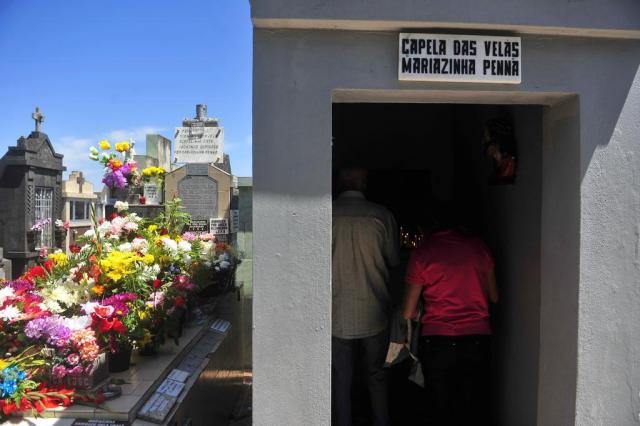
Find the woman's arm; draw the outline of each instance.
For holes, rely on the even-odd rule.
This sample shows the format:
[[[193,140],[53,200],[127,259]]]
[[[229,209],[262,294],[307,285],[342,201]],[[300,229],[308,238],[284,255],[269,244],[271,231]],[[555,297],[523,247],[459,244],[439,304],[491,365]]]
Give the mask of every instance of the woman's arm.
[[[492,268],[488,274],[487,281],[487,287],[489,300],[493,303],[498,303],[499,297],[496,281],[495,270]]]
[[[423,289],[423,286],[407,283],[405,283],[404,299],[402,313],[404,319],[413,320],[417,320],[417,312],[416,308]]]

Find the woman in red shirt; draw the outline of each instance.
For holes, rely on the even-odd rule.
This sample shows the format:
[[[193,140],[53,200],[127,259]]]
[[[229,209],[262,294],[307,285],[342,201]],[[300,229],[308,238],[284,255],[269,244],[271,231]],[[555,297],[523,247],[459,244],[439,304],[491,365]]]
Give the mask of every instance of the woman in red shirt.
[[[424,312],[420,320],[422,324],[422,334],[419,347],[419,354],[425,379],[429,409],[428,425],[490,425],[488,400],[489,392],[490,343],[491,328],[489,321],[488,301],[496,303],[498,299],[492,254],[479,238],[451,229],[443,229],[430,235],[424,243],[411,254],[407,270],[403,314],[406,319],[416,320],[416,309],[421,296],[424,303]]]

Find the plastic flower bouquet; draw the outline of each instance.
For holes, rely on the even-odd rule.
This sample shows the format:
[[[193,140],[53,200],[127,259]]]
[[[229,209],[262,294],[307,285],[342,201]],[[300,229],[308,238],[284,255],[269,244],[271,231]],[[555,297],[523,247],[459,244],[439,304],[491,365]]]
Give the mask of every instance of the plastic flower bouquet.
[[[138,165],[133,159],[135,154],[133,147],[134,143],[130,141],[125,141],[116,143],[113,151],[110,141],[103,140],[98,143],[101,151],[91,146],[89,158],[100,163],[104,166],[104,175],[102,181],[108,188],[114,189],[118,188],[123,189],[129,185],[139,185],[139,180]]]

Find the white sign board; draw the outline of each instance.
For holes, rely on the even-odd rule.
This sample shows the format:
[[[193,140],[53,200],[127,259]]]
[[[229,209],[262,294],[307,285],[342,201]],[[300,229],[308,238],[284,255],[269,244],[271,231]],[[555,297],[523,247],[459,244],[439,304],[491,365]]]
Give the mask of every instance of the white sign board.
[[[210,221],[210,233],[214,235],[225,235],[229,234],[229,228],[227,219],[215,219],[211,218]]]
[[[214,163],[223,159],[224,133],[223,127],[207,127],[196,125],[201,123],[197,123],[192,127],[177,127],[175,133],[174,163]]]
[[[230,232],[233,233],[238,233],[239,231],[239,210],[230,210]]]
[[[521,84],[522,68],[521,64],[522,46],[520,37],[503,37],[464,35],[400,33],[399,44],[398,78],[405,81],[432,81],[455,82],[496,83]]]

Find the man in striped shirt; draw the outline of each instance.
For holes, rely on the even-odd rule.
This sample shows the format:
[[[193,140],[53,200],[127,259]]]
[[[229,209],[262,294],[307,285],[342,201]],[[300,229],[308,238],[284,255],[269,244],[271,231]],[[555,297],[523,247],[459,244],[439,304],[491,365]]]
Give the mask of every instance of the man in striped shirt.
[[[388,346],[388,329],[391,298],[387,287],[390,276],[390,268],[398,265],[398,239],[396,223],[391,212],[382,206],[366,201],[365,195],[367,172],[360,168],[348,168],[341,171],[339,181],[342,192],[333,204],[332,251],[332,299],[333,303],[332,326],[332,375],[335,424],[342,426],[351,426],[351,393],[354,364],[363,365],[366,373],[372,410],[372,425],[389,425],[386,375],[383,366]]]

